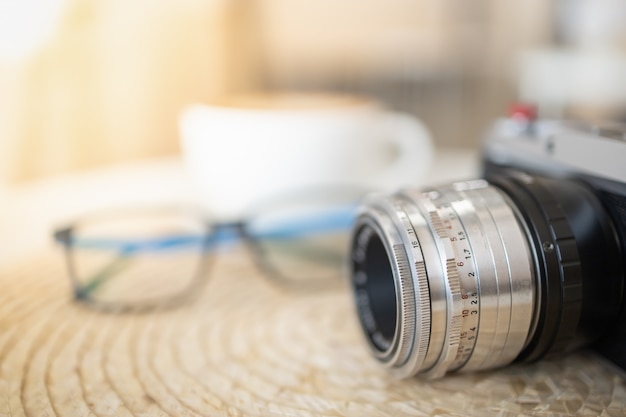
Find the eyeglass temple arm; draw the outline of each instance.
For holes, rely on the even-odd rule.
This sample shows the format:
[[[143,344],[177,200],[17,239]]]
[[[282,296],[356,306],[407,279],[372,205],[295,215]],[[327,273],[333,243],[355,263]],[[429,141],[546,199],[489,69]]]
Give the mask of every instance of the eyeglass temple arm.
[[[339,211],[332,213],[317,214],[306,218],[299,218],[289,221],[278,222],[272,226],[252,234],[253,236],[265,238],[286,238],[296,236],[300,234],[347,230],[352,226],[355,215],[355,206],[348,206]]]
[[[345,230],[351,225],[353,218],[352,211],[343,210],[340,212],[321,215],[280,223],[269,229],[256,232],[248,230],[246,222],[221,223],[213,226],[208,232],[206,236],[186,235],[167,236],[153,239],[141,239],[79,238],[72,236],[73,227],[60,229],[54,232],[54,239],[59,243],[67,247],[72,246],[81,248],[121,250],[130,253],[149,251],[157,251],[202,244],[207,250],[218,244],[235,241],[241,236],[246,235],[261,238],[277,238],[295,236],[302,233],[319,232],[334,230]]]

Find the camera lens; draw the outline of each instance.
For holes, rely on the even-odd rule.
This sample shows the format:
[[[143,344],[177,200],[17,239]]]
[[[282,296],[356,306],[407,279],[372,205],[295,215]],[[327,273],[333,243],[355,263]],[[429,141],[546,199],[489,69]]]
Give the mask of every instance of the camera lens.
[[[596,339],[618,314],[621,302],[622,284],[619,245],[612,224],[597,198],[585,187],[566,180],[548,180],[519,175],[489,183],[484,180],[461,182],[427,190],[405,190],[389,196],[372,196],[365,202],[355,225],[352,243],[352,281],[358,315],[367,340],[375,356],[400,376],[424,375],[435,378],[452,371],[488,369],[505,365],[515,360],[536,360],[550,353],[567,351]]]

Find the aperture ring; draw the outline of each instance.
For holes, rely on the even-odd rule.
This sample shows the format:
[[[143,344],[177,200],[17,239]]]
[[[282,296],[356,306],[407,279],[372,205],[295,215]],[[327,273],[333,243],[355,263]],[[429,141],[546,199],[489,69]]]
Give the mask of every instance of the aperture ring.
[[[403,347],[400,342],[406,339],[407,330],[412,329],[414,325],[414,315],[410,328],[406,327],[407,317],[411,316],[413,311],[410,305],[402,307],[404,291],[403,286],[407,279],[406,257],[403,262],[395,255],[393,247],[398,246],[403,247],[402,242],[389,217],[377,209],[372,209],[367,214],[358,217],[356,226],[359,231],[356,236],[357,246],[360,250],[355,250],[352,255],[354,263],[353,278],[356,305],[366,338],[377,358],[389,366],[402,354]],[[367,292],[368,281],[377,277],[371,277],[362,269],[366,258],[365,249],[374,235],[381,236],[384,232],[387,239],[381,239],[386,255],[393,264],[392,269],[396,311],[395,328],[391,340],[387,339],[377,320]],[[412,279],[408,273],[408,279]]]
[[[434,253],[425,254],[427,268],[445,267],[444,275],[428,274],[431,295],[438,295],[442,286],[446,292],[444,339],[435,336],[442,330],[441,317],[442,306],[433,309],[432,326],[434,337],[429,347],[424,367],[419,372],[428,377],[438,377],[450,371],[460,369],[480,369],[502,365],[504,360],[510,362],[524,348],[533,311],[534,278],[530,251],[526,242],[527,236],[518,221],[508,199],[484,181],[470,181],[426,192],[406,191],[401,192],[412,204],[419,208],[419,213],[410,217],[424,218],[429,225],[431,243],[422,243],[423,250],[436,249]],[[468,308],[462,295],[473,298],[477,305]],[[509,262],[522,271],[509,272]],[[452,244],[452,238],[464,239]],[[521,259],[511,259],[509,253]],[[438,277],[445,279],[443,287]],[[459,236],[452,235],[453,228]],[[470,265],[468,270],[465,266],[466,261]],[[461,273],[465,274],[462,282]]]
[[[534,315],[536,276],[533,265],[533,259],[526,229],[512,202],[502,191],[494,187],[488,187],[481,190],[478,197],[493,221],[497,228],[499,237],[503,251],[502,256],[506,259],[507,271],[503,276],[509,275],[509,283],[505,285],[509,292],[510,301],[507,335],[498,349],[500,354],[495,354],[484,364],[484,368],[504,365],[512,362],[526,344]]]
[[[413,360],[413,369],[407,363],[407,372],[414,374],[433,367],[438,359],[443,348],[447,329],[447,293],[445,281],[445,272],[440,262],[425,262],[426,275],[419,283],[420,288],[428,285],[428,291],[422,294],[428,294],[427,302],[430,310],[429,318],[430,335],[426,355],[423,361]],[[417,201],[422,198],[422,194],[416,190],[405,190],[398,195],[404,201],[404,208],[415,230],[425,260],[440,260],[441,256],[436,243],[436,238],[424,215],[418,206]],[[419,342],[423,343],[423,339]]]
[[[462,224],[456,211],[452,206],[453,202],[445,202],[439,209],[445,226],[449,230],[450,240],[453,245],[456,255],[456,266],[461,286],[462,318],[459,345],[456,357],[450,366],[450,370],[456,370],[465,365],[474,350],[478,334],[480,313],[480,297],[478,287],[478,269],[476,264],[474,251],[466,237],[467,233]]]
[[[401,324],[400,337],[397,341],[398,346],[396,354],[387,363],[396,372],[395,368],[401,368],[412,357],[419,360],[425,358],[428,347],[430,335],[430,312],[428,287],[424,293],[424,284],[420,285],[418,281],[427,281],[423,256],[419,240],[406,212],[396,197],[375,202],[380,209],[389,214],[398,235],[403,245],[394,244],[393,249],[395,259],[400,259],[403,271],[399,274],[401,281],[401,294],[398,300],[400,308],[407,310]],[[399,375],[404,376],[401,369]]]
[[[416,190],[404,190],[392,196],[373,196],[366,202],[356,222],[353,244],[353,280],[359,316],[374,355],[398,376],[420,375],[438,377],[455,370],[480,369],[502,365],[514,359],[525,346],[535,311],[533,260],[527,239],[529,235],[512,202],[504,193],[482,180],[457,183],[428,192]]]
[[[446,330],[443,347],[439,357],[433,367],[424,372],[425,376],[431,378],[438,378],[446,374],[456,358],[458,352],[460,339],[460,332],[462,321],[462,313],[461,290],[460,280],[456,265],[456,256],[449,236],[438,213],[438,208],[428,199],[423,198],[418,201],[418,205],[421,209],[425,217],[430,220],[430,225],[432,229],[438,237],[436,244],[438,246],[440,254],[445,258],[445,285],[447,289],[446,294],[447,301],[446,316],[447,317]]]
[[[462,369],[484,369],[503,365],[512,361],[523,348],[527,339],[533,314],[535,278],[532,265],[532,256],[522,222],[515,213],[514,207],[506,195],[482,180],[455,183],[440,189],[442,195],[446,196],[461,222],[470,245],[471,259],[475,264],[479,297],[479,329],[474,348],[469,359]],[[462,253],[459,261],[464,261]],[[471,280],[466,280],[466,284],[471,284]],[[465,322],[472,317],[464,317]]]
[[[394,364],[392,371],[397,377],[406,377],[414,375],[423,365],[430,344],[431,328],[431,315],[430,298],[427,273],[419,235],[423,236],[427,226],[426,222],[419,216],[411,219],[406,210],[406,201],[395,195],[391,200],[389,206],[393,208],[397,215],[396,224],[400,229],[409,260],[409,264],[412,270],[413,280],[414,298],[410,298],[410,302],[414,303],[415,321],[414,330],[412,336],[410,349],[407,360]]]

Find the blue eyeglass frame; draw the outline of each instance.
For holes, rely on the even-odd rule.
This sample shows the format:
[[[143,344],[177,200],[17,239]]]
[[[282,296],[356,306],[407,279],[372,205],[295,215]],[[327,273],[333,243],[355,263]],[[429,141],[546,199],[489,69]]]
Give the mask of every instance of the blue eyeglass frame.
[[[338,205],[338,210],[331,214],[316,215],[303,220],[284,222],[279,226],[261,233],[254,233],[251,227],[255,219],[254,215],[243,221],[215,223],[199,218],[204,227],[204,233],[199,236],[180,235],[176,236],[167,236],[156,239],[130,240],[126,239],[77,239],[72,235],[80,220],[53,232],[54,240],[65,248],[65,258],[73,288],[75,298],[101,308],[119,310],[138,310],[177,305],[190,299],[206,281],[206,273],[210,259],[206,254],[225,244],[241,241],[251,250],[256,265],[264,274],[283,287],[295,290],[322,289],[329,286],[328,282],[321,283],[314,280],[295,283],[269,262],[263,246],[260,242],[265,239],[285,239],[312,232],[319,233],[327,232],[348,231],[354,221],[357,204]],[[144,252],[165,251],[183,247],[196,244],[200,249],[200,262],[189,286],[184,292],[166,299],[127,305],[123,303],[108,303],[93,300],[91,294],[99,285],[103,283],[120,267],[120,263],[136,253]],[[79,282],[73,258],[73,248],[118,250],[118,256],[85,284]],[[171,209],[164,209],[171,213],[176,211]],[[155,212],[154,208],[145,212]]]

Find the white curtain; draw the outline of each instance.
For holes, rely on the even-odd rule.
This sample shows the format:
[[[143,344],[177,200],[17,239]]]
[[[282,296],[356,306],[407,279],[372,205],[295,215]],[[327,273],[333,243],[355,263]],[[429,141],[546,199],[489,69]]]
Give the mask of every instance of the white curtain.
[[[242,0],[64,0],[58,21],[38,47],[17,56],[0,51],[0,184],[30,179],[45,175],[132,159],[178,152],[177,118],[181,108],[191,102],[205,101],[252,82],[250,66],[240,65],[241,48],[237,35],[245,21],[247,13]],[[16,11],[18,0],[0,0],[6,3],[0,11],[6,17],[13,13],[26,24],[38,24],[37,8]],[[0,36],[11,37],[8,44],[18,46],[25,33],[3,33],[0,28]],[[30,0],[31,6],[38,2]]]

